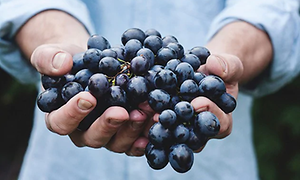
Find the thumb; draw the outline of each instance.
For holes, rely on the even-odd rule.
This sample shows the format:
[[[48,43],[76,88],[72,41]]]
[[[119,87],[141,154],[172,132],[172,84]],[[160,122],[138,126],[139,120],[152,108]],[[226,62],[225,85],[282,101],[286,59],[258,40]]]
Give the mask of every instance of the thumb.
[[[32,54],[30,59],[31,63],[40,73],[50,75],[57,76],[62,75],[68,73],[71,69],[73,65],[73,62],[72,55],[78,52],[83,52],[83,50],[76,46],[69,45],[63,47],[57,44],[46,44],[40,46],[36,48]]]
[[[243,73],[243,65],[240,59],[236,56],[229,54],[213,54],[208,57],[206,64],[200,70],[207,74],[213,74],[218,76],[223,79],[226,84],[230,84],[234,85],[237,84],[240,80]]]

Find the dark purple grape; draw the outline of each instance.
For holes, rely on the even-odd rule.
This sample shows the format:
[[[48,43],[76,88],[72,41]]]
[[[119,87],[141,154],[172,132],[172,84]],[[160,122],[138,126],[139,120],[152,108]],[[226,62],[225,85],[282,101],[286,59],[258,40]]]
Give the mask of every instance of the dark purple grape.
[[[154,84],[157,89],[162,89],[168,92],[174,92],[176,90],[177,82],[177,78],[174,72],[170,70],[163,69],[155,75],[153,80]]]
[[[79,71],[75,74],[75,78],[74,81],[80,83],[84,89],[87,86],[89,79],[93,74],[93,72],[92,72],[88,69],[83,69]]]
[[[190,133],[189,129],[182,124],[179,124],[176,126],[177,127],[172,130],[174,138],[177,143],[184,143],[189,139]]]
[[[109,49],[111,47],[110,44],[107,39],[100,35],[96,34],[93,35],[88,39],[87,44],[88,49],[93,48],[99,49],[99,50],[103,51],[105,49]]]
[[[237,104],[235,98],[231,95],[230,94],[225,92],[226,93],[224,93],[218,98],[214,101],[218,106],[221,109],[226,113],[230,113],[235,109]]]
[[[174,142],[173,139],[172,132],[168,129],[164,128],[158,121],[157,123],[153,124],[151,128],[149,129],[148,136],[150,142],[156,147],[168,147]]]
[[[115,79],[115,85],[118,86],[122,87],[123,89],[126,88],[128,82],[130,78],[129,78],[127,74],[121,73],[122,74],[118,74]]]
[[[188,79],[184,81],[181,85],[179,91],[180,91],[180,95],[182,99],[183,100],[188,101],[190,102],[200,94],[198,85],[195,81],[191,79]]]
[[[167,35],[162,38],[163,43],[163,47],[165,47],[170,43],[178,43],[178,41],[176,37],[172,35]]]
[[[161,38],[161,36],[160,32],[155,29],[148,29],[144,32],[146,37],[147,37],[151,35],[155,35]]]
[[[163,110],[159,116],[159,121],[165,128],[172,129],[177,123],[177,117],[176,113],[173,110],[169,109],[165,109],[167,110]]]
[[[147,73],[150,67],[150,61],[148,59],[143,56],[138,56],[134,57],[131,61],[130,66],[130,71],[136,75],[143,75]]]
[[[190,121],[194,116],[194,109],[193,107],[189,102],[185,101],[181,101],[175,105],[174,110],[177,116],[181,121],[186,122],[190,122]]]
[[[193,67],[194,71],[197,71],[199,68],[201,64],[201,62],[197,56],[193,54],[185,54],[181,59],[182,62],[186,62],[188,63]]]
[[[177,54],[175,50],[171,48],[165,47],[160,49],[159,49],[156,56],[156,63],[161,65],[165,66],[169,60],[173,59],[177,59]]]
[[[164,149],[162,148],[158,148],[154,147],[154,145],[149,142],[146,147],[145,151],[145,155],[147,160],[148,165],[152,168],[156,170],[163,169],[168,163],[168,155]]]
[[[127,106],[127,99],[126,92],[119,86],[112,86],[111,85],[110,90],[106,97],[105,96],[108,106],[120,106],[126,108]]]
[[[117,52],[112,49],[104,49],[102,52],[102,57],[112,57],[116,59],[118,58],[118,56]]]
[[[79,70],[87,68],[83,61],[83,56],[85,52],[80,52],[82,53],[77,53],[73,55],[73,65],[71,71],[72,74],[76,74]]]
[[[192,66],[188,63],[184,62],[182,62],[178,64],[175,69],[175,73],[177,77],[178,85],[181,85],[182,82],[188,79],[193,79],[194,75],[194,71]]]
[[[117,53],[117,59],[119,59],[124,60],[125,58],[125,51],[124,46],[118,46],[120,47],[115,46],[117,47],[111,47],[111,49]]]
[[[101,61],[102,56],[102,52],[98,49],[94,48],[91,48],[86,51],[85,52],[83,56],[83,61],[86,67],[92,71],[93,72],[97,71],[98,70],[98,66],[100,59]]]
[[[190,170],[192,167],[194,160],[194,155],[192,150],[185,144],[175,144],[170,148],[169,159],[170,164],[174,170],[180,173],[184,173]]]
[[[100,73],[94,73],[90,78],[88,82],[88,87],[89,91],[94,97],[99,98],[101,97],[110,90],[109,82],[108,82],[107,78],[104,74]]]
[[[53,88],[61,88],[66,82],[66,81],[64,76],[51,76],[43,74],[41,77],[41,82],[44,89]]]
[[[150,67],[152,67],[154,65],[155,61],[155,56],[154,54],[150,49],[146,48],[141,48],[137,53],[136,55],[138,56],[142,56],[146,58],[150,63]]]
[[[144,47],[145,47],[149,49],[156,55],[159,49],[161,49],[163,44],[162,40],[159,36],[151,35],[152,36],[148,36],[144,41],[144,45],[143,43]]]
[[[142,48],[142,44],[139,40],[135,39],[132,39],[130,40],[126,43],[124,48],[125,50],[125,60],[130,62],[132,58],[134,58],[139,50]]]
[[[48,113],[52,112],[52,111],[57,109],[64,104],[61,98],[61,95],[58,89],[56,88],[49,88],[42,92],[41,92],[37,98],[37,105],[41,111]]]
[[[189,51],[190,54],[193,54],[197,56],[201,62],[201,64],[205,64],[207,59],[210,55],[210,53],[208,49],[204,47],[199,46],[195,46],[197,47],[194,47],[190,50]]]
[[[221,96],[222,94],[226,92],[226,89],[224,81],[219,77],[217,76],[211,75],[209,75],[205,77],[199,82],[199,86],[200,94],[214,101],[215,100]]]
[[[193,81],[194,80],[198,85],[199,83],[206,75],[203,73],[199,72],[195,72],[194,75]]]
[[[214,136],[218,134],[220,129],[220,123],[217,117],[212,113],[208,111],[204,111],[197,114],[197,115],[194,122],[194,131],[198,137],[203,136],[210,137]]]
[[[69,82],[65,84],[62,89],[61,92],[62,99],[66,102],[68,101],[77,94],[82,91],[84,91],[83,87],[79,83],[75,82]]]
[[[125,45],[129,40],[134,39],[138,40],[139,41],[143,44],[143,43],[145,39],[145,34],[141,29],[137,28],[132,28],[128,29],[122,34],[121,39],[122,44]]]
[[[154,90],[150,92],[148,98],[148,102],[150,106],[154,111],[159,113],[166,109],[168,109],[170,105],[170,101],[171,97],[167,92],[161,89],[154,89]]]
[[[180,59],[184,56],[184,48],[180,43],[176,43],[172,42],[170,43],[165,47],[167,47],[171,48],[175,50],[177,54],[177,58]]]
[[[121,67],[121,63],[116,59],[112,57],[105,57],[101,59],[98,65],[99,72],[104,74],[110,77],[115,76],[119,71],[120,73]]]
[[[147,98],[149,90],[148,85],[149,87],[148,82],[144,77],[140,76],[135,76],[131,78],[127,84],[126,92],[127,94],[128,99],[130,103],[130,104],[135,106],[147,100]]]
[[[171,70],[171,71],[175,72],[175,70],[177,66],[181,61],[178,59],[172,59],[168,61],[164,68],[165,69]]]
[[[194,151],[198,150],[207,143],[208,139],[207,137],[203,135],[199,136],[196,135],[193,129],[194,128],[189,128],[190,132],[189,134],[190,134],[189,138],[185,144]]]

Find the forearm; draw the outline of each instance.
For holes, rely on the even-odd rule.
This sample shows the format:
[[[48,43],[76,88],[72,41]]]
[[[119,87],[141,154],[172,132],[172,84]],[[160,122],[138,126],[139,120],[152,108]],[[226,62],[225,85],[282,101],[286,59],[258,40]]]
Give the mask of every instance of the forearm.
[[[60,11],[54,10],[48,10],[38,14],[30,19],[18,32],[15,39],[22,52],[24,53],[25,57],[29,59],[34,49],[43,44],[56,43],[62,43],[73,44],[85,49],[86,49],[86,43],[89,36],[88,32],[85,28],[78,20],[66,13]]]
[[[246,22],[239,21],[231,23],[224,27],[208,42],[207,46],[212,53],[225,53],[235,55],[241,60],[244,68],[242,77],[239,82],[243,83],[247,82],[255,77],[263,71],[270,63],[272,59],[273,53],[272,45],[270,40],[267,34],[263,31]]]

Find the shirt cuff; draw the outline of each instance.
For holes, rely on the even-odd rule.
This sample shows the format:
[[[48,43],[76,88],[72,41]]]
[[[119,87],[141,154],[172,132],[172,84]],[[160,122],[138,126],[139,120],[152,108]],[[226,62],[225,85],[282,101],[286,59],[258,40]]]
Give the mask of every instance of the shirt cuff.
[[[32,17],[37,14],[43,11],[51,9],[60,10],[65,12],[69,14],[75,18],[83,24],[89,33],[94,33],[94,28],[92,24],[90,19],[88,10],[85,5],[85,4],[80,1],[72,0],[48,1],[46,0],[26,0],[28,1],[20,0],[15,0],[13,1],[6,1],[1,3],[0,9],[0,13],[4,15],[0,17],[0,66],[6,71],[16,78],[21,82],[26,83],[34,83],[39,80],[39,76],[37,72],[23,56],[18,47],[14,42],[14,38],[19,29]]]
[[[300,47],[300,20],[298,10],[299,5],[295,5],[294,1],[274,1],[272,4],[264,1],[254,1],[250,2],[242,1],[240,3],[236,3],[224,9],[222,13],[217,16],[213,22],[208,36],[208,40],[212,38],[221,28],[230,23],[236,21],[245,21],[266,32],[270,37],[274,53],[272,62],[267,70],[265,70],[259,78],[246,85],[241,87],[241,90],[256,97],[266,95],[274,92],[296,77],[300,71],[299,64],[300,66],[300,56],[298,48]]]

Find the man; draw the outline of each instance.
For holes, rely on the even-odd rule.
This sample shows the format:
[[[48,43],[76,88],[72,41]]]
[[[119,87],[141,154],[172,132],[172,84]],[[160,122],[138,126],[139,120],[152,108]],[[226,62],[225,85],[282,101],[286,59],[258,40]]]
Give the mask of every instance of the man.
[[[34,127],[19,179],[165,179],[258,179],[255,157],[252,142],[250,112],[252,97],[241,92],[238,96],[239,83],[245,92],[260,95],[270,93],[281,87],[298,74],[299,54],[297,50],[299,46],[299,32],[298,2],[290,0],[258,1],[222,1],[216,0],[204,1],[128,1],[124,2],[110,1],[79,1],[61,0],[56,2],[43,0],[26,2],[14,0],[1,3],[0,8],[5,16],[1,18],[1,66],[22,81],[32,80],[36,83],[39,78],[34,70],[27,63],[25,59],[29,59],[34,68],[41,73],[51,75],[60,75],[69,71],[72,65],[72,55],[85,50],[88,37],[95,33],[101,34],[113,44],[119,44],[122,32],[131,27],[138,27],[144,30],[154,27],[164,35],[173,34],[186,49],[199,45],[205,45],[212,53],[205,66],[200,67],[200,71],[220,76],[226,83],[227,92],[238,98],[238,106],[233,114],[225,114],[215,104],[203,97],[197,98],[191,102],[196,112],[207,110],[211,111],[220,119],[221,127],[220,133],[215,137],[221,140],[210,140],[202,151],[195,155],[195,161],[191,170],[184,174],[178,174],[169,166],[159,171],[152,170],[147,164],[145,157],[131,157],[113,152],[125,153],[132,156],[141,156],[147,142],[147,124],[153,115],[153,111],[145,104],[139,105],[143,112],[135,110],[129,114],[123,109],[119,107],[110,108],[85,132],[76,131],[77,124],[97,105],[95,99],[87,92],[81,93],[71,99],[69,103],[44,117],[44,114],[36,110]]]

